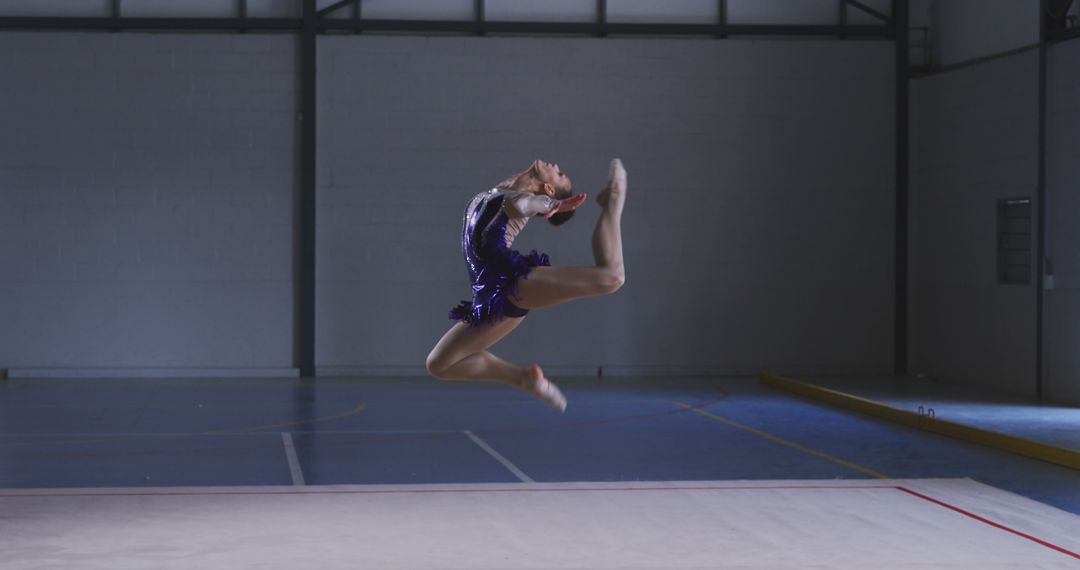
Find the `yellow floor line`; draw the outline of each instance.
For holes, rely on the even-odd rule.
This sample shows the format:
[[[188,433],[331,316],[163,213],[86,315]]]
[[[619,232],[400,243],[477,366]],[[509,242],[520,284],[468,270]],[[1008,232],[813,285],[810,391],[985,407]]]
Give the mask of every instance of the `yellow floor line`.
[[[765,385],[817,400],[842,408],[870,415],[919,429],[1068,467],[1080,471],[1080,451],[1060,447],[1036,441],[922,415],[868,399],[787,378],[779,377],[763,371],[759,380]]]
[[[803,452],[829,461],[880,479],[889,479],[889,476],[873,470],[793,442],[752,427],[702,410],[682,402],[675,401],[675,403],[687,409],[712,419],[748,432]]]

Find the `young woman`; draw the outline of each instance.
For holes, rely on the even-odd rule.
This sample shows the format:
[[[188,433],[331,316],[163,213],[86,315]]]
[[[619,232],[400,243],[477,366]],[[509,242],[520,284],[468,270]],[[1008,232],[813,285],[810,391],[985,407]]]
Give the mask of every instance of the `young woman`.
[[[463,225],[462,248],[472,281],[473,299],[462,303],[450,312],[450,318],[459,321],[440,339],[427,358],[427,370],[435,377],[448,380],[497,381],[523,389],[560,411],[565,411],[567,401],[558,387],[545,378],[538,364],[520,367],[499,358],[486,350],[520,325],[529,310],[553,306],[573,299],[613,293],[621,287],[625,280],[620,223],[627,190],[626,173],[620,159],[611,161],[609,184],[598,196],[597,201],[603,208],[592,237],[595,267],[551,267],[547,255],[533,251],[526,255],[511,249],[511,244],[532,216],[542,216],[555,225],[563,224],[585,200],[585,195],[573,196],[571,181],[557,165],[539,160],[491,190],[475,196],[466,207]]]

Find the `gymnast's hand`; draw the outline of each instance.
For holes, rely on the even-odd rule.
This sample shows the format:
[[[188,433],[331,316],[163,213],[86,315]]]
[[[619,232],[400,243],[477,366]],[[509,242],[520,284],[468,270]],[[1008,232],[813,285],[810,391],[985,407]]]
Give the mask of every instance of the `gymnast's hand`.
[[[583,204],[586,199],[586,194],[582,194],[561,200],[555,200],[550,210],[544,214],[544,219],[549,219],[557,213],[574,211]]]

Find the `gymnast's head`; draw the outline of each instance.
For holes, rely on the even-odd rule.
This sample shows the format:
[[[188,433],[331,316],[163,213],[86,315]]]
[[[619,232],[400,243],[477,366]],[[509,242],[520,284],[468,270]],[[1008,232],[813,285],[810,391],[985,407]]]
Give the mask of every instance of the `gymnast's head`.
[[[570,179],[557,164],[537,159],[529,167],[510,178],[503,186],[517,190],[545,195],[560,200],[572,197],[572,183]],[[561,225],[570,219],[573,215],[573,211],[568,212],[559,212],[548,219],[554,225]]]
[[[533,172],[533,177],[539,185],[538,192],[543,193],[557,199],[562,199],[569,198],[572,194],[572,183],[570,179],[561,169],[559,165],[537,159],[526,172]]]

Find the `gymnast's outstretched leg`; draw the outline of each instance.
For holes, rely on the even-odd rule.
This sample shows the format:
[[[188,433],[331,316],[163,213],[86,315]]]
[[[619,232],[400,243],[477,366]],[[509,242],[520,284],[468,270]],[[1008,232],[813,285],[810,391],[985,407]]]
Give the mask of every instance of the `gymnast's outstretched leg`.
[[[621,161],[615,158],[612,162],[608,186],[597,198],[603,209],[593,233],[592,244],[595,267],[537,267],[525,278],[519,278],[517,284],[518,299],[514,303],[524,309],[534,309],[552,306],[574,299],[613,293],[623,285],[625,277],[621,235],[621,218],[627,194],[627,176]]]

